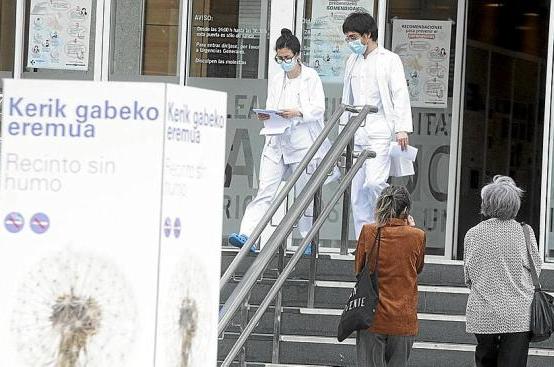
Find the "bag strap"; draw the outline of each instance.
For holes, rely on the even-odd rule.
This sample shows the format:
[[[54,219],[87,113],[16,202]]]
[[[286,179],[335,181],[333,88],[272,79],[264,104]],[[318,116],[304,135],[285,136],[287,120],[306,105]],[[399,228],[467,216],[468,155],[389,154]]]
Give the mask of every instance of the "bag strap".
[[[380,247],[381,233],[381,228],[383,227],[377,227],[377,231],[371,251],[366,254],[366,263],[365,261],[366,266],[369,266],[370,255],[374,253],[376,246],[377,248],[377,256],[376,256],[374,272],[378,274],[379,258]],[[370,269],[372,268],[367,268]]]
[[[526,246],[527,250],[527,255],[529,260],[530,268],[530,273],[532,278],[533,284],[536,290],[540,290],[541,288],[540,282],[538,277],[533,259],[531,255],[531,245],[530,234],[528,225],[523,222],[521,222],[521,224],[525,237]]]

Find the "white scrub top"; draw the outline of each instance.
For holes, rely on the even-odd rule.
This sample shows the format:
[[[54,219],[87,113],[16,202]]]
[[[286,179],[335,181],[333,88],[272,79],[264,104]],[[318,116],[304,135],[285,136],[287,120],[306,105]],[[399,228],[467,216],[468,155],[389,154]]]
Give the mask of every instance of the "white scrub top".
[[[296,141],[297,139],[292,138],[292,134],[302,134],[298,129],[307,129],[307,126],[297,125],[302,122],[302,117],[296,117],[291,119],[291,127],[287,128],[281,135],[272,136],[270,145],[278,145],[278,150],[280,150],[285,164],[295,163],[296,159],[291,159],[291,155],[297,156],[300,151],[307,151],[310,144],[303,144],[299,147]],[[300,111],[301,107],[300,93],[302,85],[301,74],[295,78],[290,79],[286,76],[283,84],[283,88],[280,94],[277,106],[278,110],[287,109],[294,109]]]
[[[376,68],[378,49],[374,49],[365,59],[359,56],[352,69],[351,84],[353,101],[354,105],[372,105],[377,107],[379,111],[375,114],[368,114],[366,120],[365,126],[363,128],[366,133],[368,138],[390,139],[392,134],[391,130],[385,119],[381,97],[379,91]]]

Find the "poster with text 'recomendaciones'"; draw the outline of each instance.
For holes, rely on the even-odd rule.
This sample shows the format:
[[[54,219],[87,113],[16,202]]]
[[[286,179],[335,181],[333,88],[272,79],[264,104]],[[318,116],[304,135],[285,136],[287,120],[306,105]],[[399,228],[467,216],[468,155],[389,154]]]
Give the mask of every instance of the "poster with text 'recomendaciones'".
[[[451,31],[452,21],[413,20],[393,19],[392,51],[399,55],[403,63],[412,107],[435,108],[447,108],[450,51]]]

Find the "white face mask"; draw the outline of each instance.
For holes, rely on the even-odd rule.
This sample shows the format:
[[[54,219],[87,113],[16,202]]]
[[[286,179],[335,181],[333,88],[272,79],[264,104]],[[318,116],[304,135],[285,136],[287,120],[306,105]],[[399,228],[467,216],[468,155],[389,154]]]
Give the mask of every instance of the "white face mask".
[[[298,62],[296,57],[290,60],[292,61],[290,63],[284,62],[280,63],[281,68],[286,72],[289,72],[293,70],[297,63]]]
[[[364,54],[367,48],[367,45],[363,44],[361,41],[361,39],[356,39],[356,40],[348,42],[348,46],[354,54],[360,55]]]

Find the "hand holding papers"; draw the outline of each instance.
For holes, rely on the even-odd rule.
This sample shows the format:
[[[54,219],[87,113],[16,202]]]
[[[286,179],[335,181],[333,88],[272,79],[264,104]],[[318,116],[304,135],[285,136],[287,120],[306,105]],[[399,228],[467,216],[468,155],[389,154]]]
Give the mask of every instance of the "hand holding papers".
[[[261,135],[280,135],[291,125],[291,121],[280,116],[278,110],[264,109],[253,109],[254,112],[258,114],[264,114],[269,115],[269,119],[264,120],[264,127],[260,132]]]

